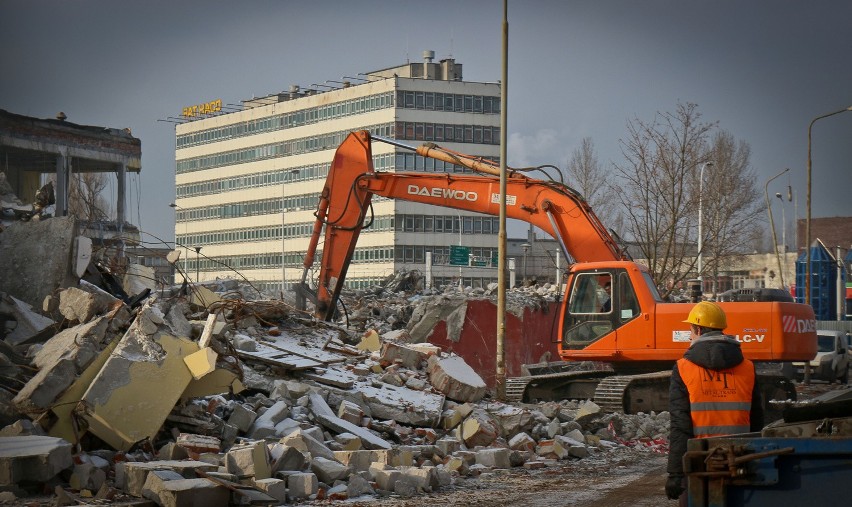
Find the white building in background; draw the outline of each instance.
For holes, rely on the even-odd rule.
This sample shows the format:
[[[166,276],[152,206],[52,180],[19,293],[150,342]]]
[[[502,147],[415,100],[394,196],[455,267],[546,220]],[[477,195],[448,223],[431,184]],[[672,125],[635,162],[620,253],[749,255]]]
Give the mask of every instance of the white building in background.
[[[216,101],[184,109],[183,122],[176,126],[176,242],[187,254],[184,270],[190,279],[235,278],[237,272],[259,288],[278,291],[284,278],[288,286],[300,280],[318,199],[336,148],[351,131],[363,129],[413,146],[432,141],[452,150],[499,160],[500,84],[462,81],[462,65],[449,58],[433,63],[434,53],[426,50],[423,61],[372,72],[331,85],[291,86],[289,91],[243,101],[239,106],[229,108]],[[373,225],[361,234],[346,281],[349,287],[366,287],[399,270],[426,270],[427,251],[433,253],[433,286],[462,282],[466,285],[482,286],[497,279],[496,268],[449,265],[450,245],[465,245],[479,264],[487,264],[496,254],[498,218],[416,203],[373,198]],[[372,143],[373,161],[377,171],[463,172],[461,167],[415,156],[412,152],[384,143]]]

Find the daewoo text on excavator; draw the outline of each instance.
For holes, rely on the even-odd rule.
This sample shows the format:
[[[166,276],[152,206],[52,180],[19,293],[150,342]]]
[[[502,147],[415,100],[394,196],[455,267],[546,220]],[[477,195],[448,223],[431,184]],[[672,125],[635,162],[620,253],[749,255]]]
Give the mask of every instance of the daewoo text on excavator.
[[[575,260],[568,273],[565,297],[561,304],[557,341],[560,358],[570,364],[609,364],[611,369],[549,371],[507,380],[506,393],[509,400],[524,401],[551,399],[592,399],[605,409],[630,413],[667,410],[669,377],[673,363],[682,356],[689,343],[689,325],[683,323],[693,305],[663,301],[647,268],[631,261],[580,194],[560,182],[532,178],[507,167],[506,217],[526,221],[551,235],[558,242],[567,258]],[[314,228],[304,264],[303,287],[324,229],[324,241],[315,298],[315,317],[332,320],[360,232],[364,228],[373,195],[499,216],[500,168],[491,161],[456,153],[428,143],[416,148],[360,130],[350,133],[336,151],[319,201]],[[728,327],[725,332],[738,338],[745,356],[759,364],[809,360],[816,355],[815,316],[811,306],[787,301],[720,303],[727,315]],[[466,167],[478,174],[381,172],[374,171],[371,144],[377,140],[415,151],[419,155]],[[758,374],[764,399],[796,399],[794,384],[779,374]],[[606,285],[611,295],[607,304],[600,303]]]

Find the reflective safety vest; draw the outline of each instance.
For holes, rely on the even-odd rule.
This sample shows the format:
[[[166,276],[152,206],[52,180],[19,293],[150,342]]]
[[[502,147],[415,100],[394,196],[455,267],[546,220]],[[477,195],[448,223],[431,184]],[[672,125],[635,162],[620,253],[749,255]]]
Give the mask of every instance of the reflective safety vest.
[[[749,432],[752,395],[755,384],[755,371],[753,363],[745,358],[739,365],[723,370],[714,370],[703,367],[683,358],[677,361],[679,373],[687,388],[689,395],[691,416],[694,437],[700,438]]]

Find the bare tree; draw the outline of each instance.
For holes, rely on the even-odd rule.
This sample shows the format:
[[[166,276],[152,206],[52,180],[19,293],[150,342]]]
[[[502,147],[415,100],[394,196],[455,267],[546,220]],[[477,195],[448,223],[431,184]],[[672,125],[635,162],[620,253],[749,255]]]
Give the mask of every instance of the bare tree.
[[[623,165],[616,164],[616,170],[623,180],[621,191],[617,194],[626,214],[627,229],[634,240],[665,297],[689,276],[695,265],[695,241],[693,237],[695,214],[690,182],[694,181],[700,166],[707,158],[707,137],[716,124],[703,123],[697,105],[692,103],[678,103],[675,112],[657,113],[651,123],[636,119],[628,122],[628,135],[626,140],[621,140],[622,152],[626,160]]]
[[[104,173],[86,172],[76,174],[70,180],[68,206],[70,215],[76,216],[79,220],[87,221],[109,220],[108,212],[109,208],[103,195],[108,183],[107,178]]]
[[[598,160],[593,141],[588,137],[582,139],[581,146],[574,151],[567,165],[567,172],[568,184],[580,193],[606,226],[612,229],[620,236],[623,225],[623,219],[616,196],[617,189],[611,184],[611,175],[607,174]]]
[[[707,173],[703,186],[702,206],[703,214],[702,227],[704,234],[703,245],[705,264],[712,274],[712,290],[714,298],[718,287],[716,282],[721,267],[734,258],[751,253],[760,247],[747,238],[760,237],[763,214],[765,208],[756,184],[756,174],[750,166],[750,146],[743,141],[737,141],[730,132],[722,131],[714,134],[711,150],[708,157],[714,164]]]

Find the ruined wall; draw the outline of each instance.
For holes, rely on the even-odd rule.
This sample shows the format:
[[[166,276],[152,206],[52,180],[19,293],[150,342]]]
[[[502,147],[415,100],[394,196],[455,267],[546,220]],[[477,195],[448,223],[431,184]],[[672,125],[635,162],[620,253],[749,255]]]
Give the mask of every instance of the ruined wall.
[[[72,277],[70,268],[76,224],[74,217],[55,217],[43,221],[15,222],[0,233],[0,292],[5,292],[37,308],[41,308],[43,299],[57,289],[77,285],[78,278]]]
[[[483,379],[490,389],[495,387],[496,367],[497,306],[489,300],[469,300],[467,304],[463,326],[457,342],[447,337],[447,321],[437,322],[429,338],[429,342],[440,347],[446,352],[453,352],[462,357]],[[552,337],[556,335],[558,323],[558,303],[548,303],[543,308],[525,307],[522,319],[510,312],[506,313],[506,334],[504,342],[504,351],[507,377],[521,376],[521,368],[523,364],[537,363],[546,360],[554,361],[558,360],[557,346]]]

